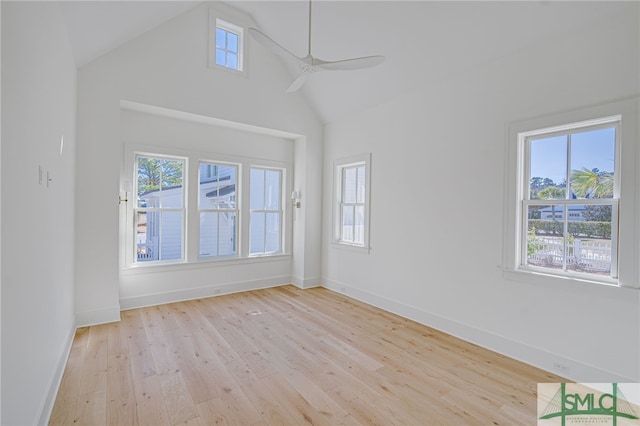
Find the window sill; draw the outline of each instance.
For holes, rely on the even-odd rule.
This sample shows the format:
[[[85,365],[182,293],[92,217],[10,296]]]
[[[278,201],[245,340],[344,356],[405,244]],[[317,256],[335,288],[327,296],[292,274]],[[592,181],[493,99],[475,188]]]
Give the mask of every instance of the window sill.
[[[366,246],[362,246],[346,243],[335,241],[332,243],[332,247],[338,249],[350,251],[363,254],[369,254],[371,250],[371,248]]]
[[[247,257],[242,258],[238,257],[226,257],[217,259],[209,258],[204,258],[191,261],[186,261],[169,263],[135,264],[120,268],[123,275],[131,275],[151,273],[159,273],[171,271],[196,269],[211,268],[230,266],[237,266],[260,263],[271,262],[289,261],[291,258],[291,254],[275,254],[273,255],[267,255]]]
[[[604,280],[591,280],[587,278],[570,276],[564,276],[548,274],[543,272],[523,269],[510,269],[502,268],[502,277],[506,280],[512,281],[555,289],[562,288],[567,288],[584,289],[584,285],[596,289],[601,289],[604,291],[627,291],[635,295],[639,289],[634,287],[622,286],[617,281],[612,279]]]
[[[219,65],[214,62],[209,64],[209,69],[216,70],[226,73],[229,73],[229,75],[234,75],[239,77],[248,78],[248,76],[247,72],[245,68],[241,69],[242,70],[227,67],[222,65]]]

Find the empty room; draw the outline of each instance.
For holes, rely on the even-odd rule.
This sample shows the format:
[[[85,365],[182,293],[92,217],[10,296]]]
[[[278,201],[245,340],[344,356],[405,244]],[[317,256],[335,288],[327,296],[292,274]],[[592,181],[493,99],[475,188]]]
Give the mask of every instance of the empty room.
[[[1,280],[0,423],[4,425],[148,425],[275,424],[483,425],[640,424],[640,3],[636,1],[210,1],[1,1],[0,264]]]

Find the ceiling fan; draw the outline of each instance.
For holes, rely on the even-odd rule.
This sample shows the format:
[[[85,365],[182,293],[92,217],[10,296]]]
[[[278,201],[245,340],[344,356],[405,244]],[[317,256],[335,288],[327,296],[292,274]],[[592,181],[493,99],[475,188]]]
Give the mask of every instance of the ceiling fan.
[[[324,61],[313,57],[311,53],[311,33],[312,13],[311,0],[309,0],[309,19],[308,52],[306,56],[302,58],[298,57],[286,49],[259,30],[254,28],[248,29],[250,35],[265,48],[273,53],[285,58],[294,60],[299,66],[300,70],[298,75],[291,85],[288,87],[287,92],[293,92],[301,88],[311,74],[322,71],[355,70],[369,68],[381,64],[386,58],[380,55],[361,57],[335,61]]]

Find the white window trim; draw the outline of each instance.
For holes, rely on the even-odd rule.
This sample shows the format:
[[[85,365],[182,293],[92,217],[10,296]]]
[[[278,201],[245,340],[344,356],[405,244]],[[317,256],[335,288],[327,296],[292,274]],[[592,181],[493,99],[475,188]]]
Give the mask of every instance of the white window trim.
[[[640,179],[635,174],[635,170],[640,164],[639,151],[636,147],[640,138],[638,126],[639,120],[639,97],[509,124],[507,129],[505,169],[503,251],[501,268],[506,279],[528,283],[535,282],[553,283],[557,284],[570,282],[630,288],[636,289],[640,288],[640,244],[638,240],[640,207],[637,188]],[[616,149],[619,185],[617,187],[619,193],[613,195],[620,200],[618,212],[619,217],[618,248],[618,278],[579,275],[575,276],[555,274],[551,271],[542,271],[521,266],[522,235],[521,216],[521,202],[524,189],[523,176],[526,171],[523,166],[524,156],[522,138],[528,134],[543,129],[550,131],[564,127],[569,123],[587,123],[597,124],[598,120],[606,120],[617,116],[621,118],[620,133],[617,137]]]
[[[208,64],[209,68],[226,71],[236,75],[241,75],[247,78],[247,66],[248,48],[247,50],[246,32],[243,27],[232,23],[228,20],[220,16],[217,10],[211,8],[209,11],[209,35]],[[216,62],[216,27],[239,34],[238,61],[238,69],[234,69],[219,65]]]
[[[370,212],[371,190],[371,152],[337,160],[334,162],[333,173],[334,184],[333,185],[333,218],[332,245],[337,248],[347,249],[356,252],[368,254],[371,250],[370,243]],[[341,211],[342,193],[343,187],[342,183],[343,169],[356,165],[365,165],[365,201],[364,206],[365,210],[364,215],[364,241],[362,245],[341,240]]]
[[[125,210],[123,220],[125,224],[121,241],[121,270],[151,269],[160,271],[175,268],[183,268],[200,264],[214,264],[223,266],[232,263],[245,263],[253,259],[261,259],[265,261],[278,261],[291,256],[292,238],[292,204],[287,202],[286,194],[291,193],[293,183],[291,177],[292,164],[288,162],[205,152],[180,148],[163,147],[132,143],[125,143],[124,150],[123,177],[121,181],[121,191],[120,198],[127,201],[121,204]],[[184,228],[184,248],[183,259],[174,261],[134,262],[134,251],[135,231],[133,227],[133,214],[136,195],[133,191],[135,187],[133,183],[137,179],[135,161],[136,155],[146,155],[158,157],[181,158],[186,159],[185,189],[186,211]],[[237,201],[239,210],[237,246],[237,255],[223,256],[199,257],[199,232],[198,185],[189,182],[199,182],[199,167],[200,162],[240,165],[238,180],[238,196]],[[282,187],[281,200],[282,204],[281,251],[276,253],[249,255],[249,209],[243,206],[249,206],[249,175],[251,167],[282,170]]]

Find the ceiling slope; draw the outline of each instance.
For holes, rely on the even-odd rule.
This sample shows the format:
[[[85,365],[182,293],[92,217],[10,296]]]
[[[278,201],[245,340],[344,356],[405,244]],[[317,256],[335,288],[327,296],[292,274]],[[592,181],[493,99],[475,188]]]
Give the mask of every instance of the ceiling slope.
[[[327,123],[371,107],[420,86],[482,65],[562,34],[638,7],[631,2],[562,2],[540,1],[528,2],[440,1],[338,1],[316,0],[313,4],[313,56],[329,60],[372,55],[386,55],[386,61],[380,66],[366,70],[329,72],[312,75],[302,91],[323,122]],[[70,39],[79,67],[99,56],[200,3],[188,1],[88,1],[84,2],[61,2],[69,28]],[[264,33],[296,55],[307,55],[308,1],[227,1],[236,9],[249,13]],[[297,73],[295,64],[287,63],[292,81]],[[252,40],[251,49],[263,48]]]

